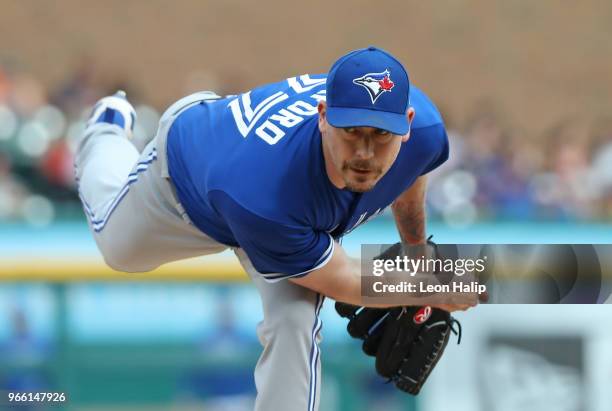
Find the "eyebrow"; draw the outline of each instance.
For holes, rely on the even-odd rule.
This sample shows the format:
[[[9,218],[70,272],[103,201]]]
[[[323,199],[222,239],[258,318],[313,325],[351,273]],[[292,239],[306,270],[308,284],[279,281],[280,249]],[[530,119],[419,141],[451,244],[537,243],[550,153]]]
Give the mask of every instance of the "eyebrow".
[[[342,127],[342,129],[346,131],[351,130],[356,130],[362,132],[361,129],[363,129],[367,127],[365,126],[351,126],[349,127]],[[383,132],[390,133],[389,131],[384,129],[379,128],[369,127],[373,129],[372,133],[377,133],[382,131]]]

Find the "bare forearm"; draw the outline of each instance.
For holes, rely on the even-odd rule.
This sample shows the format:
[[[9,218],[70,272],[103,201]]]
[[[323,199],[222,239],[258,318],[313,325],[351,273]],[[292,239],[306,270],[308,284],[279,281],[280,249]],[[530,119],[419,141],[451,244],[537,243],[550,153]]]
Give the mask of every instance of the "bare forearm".
[[[350,276],[351,280],[349,281],[340,281],[339,284],[337,296],[329,296],[335,300],[355,305],[372,307],[375,308],[387,308],[397,306],[392,304],[384,304],[364,303],[362,298],[361,277],[361,261],[357,258],[349,258],[350,264],[352,268],[352,272]]]
[[[294,279],[290,279],[290,281],[320,293],[334,300],[355,305],[363,306],[361,283],[361,263],[359,259],[351,258],[347,256],[342,248],[338,245],[332,259],[327,265],[320,269],[316,270],[304,277]],[[392,304],[371,304],[369,303],[364,306],[380,308],[386,308],[396,306]]]
[[[361,305],[361,269],[359,260],[355,258],[347,258],[347,263],[343,270],[340,271],[334,280],[334,284],[326,289],[327,293],[322,292],[334,300],[356,305]]]

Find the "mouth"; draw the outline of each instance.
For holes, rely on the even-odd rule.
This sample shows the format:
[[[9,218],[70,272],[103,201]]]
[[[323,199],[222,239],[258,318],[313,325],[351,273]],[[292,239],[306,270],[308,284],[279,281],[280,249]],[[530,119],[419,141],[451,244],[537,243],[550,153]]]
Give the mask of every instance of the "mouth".
[[[351,170],[356,173],[362,175],[366,175],[371,173],[373,171],[369,169],[360,169],[352,167],[350,167]]]

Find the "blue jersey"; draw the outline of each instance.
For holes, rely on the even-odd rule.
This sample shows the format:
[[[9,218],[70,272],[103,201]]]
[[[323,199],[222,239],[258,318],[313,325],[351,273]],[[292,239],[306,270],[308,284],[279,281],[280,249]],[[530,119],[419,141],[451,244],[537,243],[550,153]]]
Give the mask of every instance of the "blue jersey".
[[[411,88],[411,104],[416,110],[409,141],[404,143],[394,164],[370,192],[358,193],[336,188],[326,174],[318,121],[317,103],[325,98],[325,75],[305,75],[257,88],[244,94],[210,102],[200,102],[184,110],[175,120],[169,131],[167,145],[169,173],[180,201],[194,225],[210,237],[224,244],[243,248],[255,268],[268,280],[300,276],[325,264],[333,253],[334,241],[384,210],[420,176],[437,167],[448,158],[448,140],[440,114],[428,97],[415,87]]]

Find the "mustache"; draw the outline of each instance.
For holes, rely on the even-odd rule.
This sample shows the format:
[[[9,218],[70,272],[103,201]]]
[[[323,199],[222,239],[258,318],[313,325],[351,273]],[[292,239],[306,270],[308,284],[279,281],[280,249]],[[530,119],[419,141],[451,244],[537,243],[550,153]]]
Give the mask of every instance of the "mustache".
[[[351,168],[361,170],[378,171],[382,171],[382,168],[375,163],[367,160],[351,160],[349,161],[345,161],[342,168],[344,170]]]

